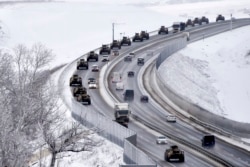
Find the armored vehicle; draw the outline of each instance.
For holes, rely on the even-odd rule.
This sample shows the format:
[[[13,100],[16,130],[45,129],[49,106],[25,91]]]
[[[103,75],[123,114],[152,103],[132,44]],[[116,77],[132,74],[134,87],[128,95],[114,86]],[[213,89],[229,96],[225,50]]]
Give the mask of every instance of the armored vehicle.
[[[84,59],[79,59],[81,60],[77,61],[77,70],[88,70],[88,61],[87,61]]]
[[[102,46],[99,52],[100,56],[102,54],[110,54],[111,52],[110,47],[107,45],[102,45]]]
[[[115,103],[114,108],[114,115],[116,122],[117,122],[126,127],[128,126],[129,118],[129,117],[131,113],[131,111],[129,109],[129,104],[127,103]]]
[[[134,41],[132,42],[141,41],[142,43],[143,39],[142,37],[139,33],[135,33],[135,34],[132,40]]]
[[[114,40],[111,44],[110,48],[113,49],[113,48],[120,49],[121,49],[121,44],[118,40]]]
[[[197,25],[201,25],[201,20],[197,17],[195,18],[194,18],[193,22],[193,26]]]
[[[131,41],[129,37],[124,36],[121,41],[120,43],[122,47],[122,45],[129,45],[130,46],[131,45]]]
[[[209,23],[209,19],[204,16],[202,16],[200,20],[201,23],[200,24],[204,23],[208,24]]]
[[[201,141],[202,141],[202,146],[205,147],[213,147],[215,144],[215,136],[213,135],[204,135]]]
[[[74,88],[73,89],[73,96],[76,97],[79,95],[86,94],[87,93],[87,89],[84,87],[76,87]]]
[[[85,94],[81,94],[76,97],[77,101],[84,105],[90,105],[91,104],[91,100],[89,95],[87,93]]]
[[[144,39],[148,40],[149,38],[149,33],[148,33],[145,31],[141,31],[140,34],[140,36]]]
[[[82,78],[77,75],[78,74],[74,74],[70,79],[69,85],[73,87],[81,87],[82,85]]]
[[[166,26],[161,26],[158,32],[158,34],[168,34],[168,28],[164,27]]]
[[[186,27],[191,26],[193,26],[193,23],[191,19],[188,19],[186,23]]]
[[[87,60],[88,62],[91,61],[98,61],[98,54],[93,51],[90,51],[87,56]]]
[[[144,65],[144,58],[138,58],[137,61],[137,65],[140,65],[138,66]]]
[[[220,14],[216,17],[216,22],[221,21],[225,21],[225,17]]]
[[[180,150],[177,145],[173,145],[168,149],[166,149],[165,154],[165,160],[169,162],[184,162],[185,160],[184,155],[184,151]]]

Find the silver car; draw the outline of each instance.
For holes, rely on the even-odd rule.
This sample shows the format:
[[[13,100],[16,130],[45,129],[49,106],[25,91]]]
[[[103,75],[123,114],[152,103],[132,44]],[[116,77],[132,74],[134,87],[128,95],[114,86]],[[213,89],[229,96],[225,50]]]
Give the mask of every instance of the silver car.
[[[163,136],[159,136],[158,138],[157,136],[156,143],[157,144],[167,144],[168,142],[167,141],[167,137]]]

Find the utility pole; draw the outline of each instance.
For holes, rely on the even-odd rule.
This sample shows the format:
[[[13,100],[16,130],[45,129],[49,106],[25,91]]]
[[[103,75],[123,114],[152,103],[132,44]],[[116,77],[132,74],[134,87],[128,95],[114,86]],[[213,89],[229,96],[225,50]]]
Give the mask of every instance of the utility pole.
[[[112,25],[112,41],[114,41],[114,37],[115,29],[115,25],[124,24],[126,23],[119,23],[113,22]]]
[[[230,30],[232,30],[232,14],[231,15],[230,14],[231,18]]]
[[[115,23],[113,21],[112,26],[112,43],[114,40],[114,27]]]

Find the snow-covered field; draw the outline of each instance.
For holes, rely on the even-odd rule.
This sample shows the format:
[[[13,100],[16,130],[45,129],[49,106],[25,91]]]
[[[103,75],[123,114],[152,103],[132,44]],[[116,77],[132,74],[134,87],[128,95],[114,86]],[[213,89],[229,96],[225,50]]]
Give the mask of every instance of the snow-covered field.
[[[85,53],[100,46],[105,43],[110,43],[112,39],[112,23],[115,23],[115,39],[119,39],[124,35],[132,36],[136,32],[143,30],[151,31],[157,29],[162,25],[169,26],[176,21],[185,21],[190,18],[206,16],[213,22],[218,14],[223,14],[228,20],[231,13],[235,18],[244,17],[249,17],[250,0],[225,0],[205,2],[194,0],[152,0],[148,1],[144,0],[77,0],[73,1],[69,0],[65,2],[35,3],[28,3],[12,5],[6,5],[0,6],[0,48],[9,49],[21,43],[30,46],[34,43],[39,42],[45,44],[48,48],[52,49],[55,55],[53,63],[51,65],[52,68],[59,65],[70,62]],[[72,155],[71,159],[78,159],[73,162],[69,159],[65,159],[66,166],[113,166],[117,166],[122,160],[103,162],[99,161],[99,165],[90,159],[108,159],[113,155],[111,147],[117,150],[116,156],[121,157],[122,153],[120,149],[108,144],[96,149],[103,149],[106,156],[102,158],[100,154],[94,154],[93,158],[89,158],[82,161],[81,155]],[[223,109],[232,108],[223,100],[225,96],[221,90],[218,94],[218,102],[221,98],[223,102],[221,108]],[[215,93],[220,89],[221,85],[214,82],[219,77],[211,78],[211,83],[215,87],[211,91]],[[209,50],[208,46],[204,46],[208,39],[205,39],[204,43],[200,43],[204,49]],[[248,66],[241,62],[241,68],[245,68]],[[208,66],[208,63],[200,63],[203,65]],[[111,150],[108,154],[105,150]],[[243,62],[243,57],[240,58]],[[217,111],[221,114],[220,110]],[[222,58],[216,61],[222,60]]]
[[[249,116],[250,102],[250,80],[249,76],[250,72],[250,48],[249,44],[250,40],[250,26],[249,26],[231,31],[193,43],[188,46],[165,61],[160,68],[161,74],[165,74],[164,78],[166,83],[184,97],[210,111],[227,118],[242,122],[250,122]]]

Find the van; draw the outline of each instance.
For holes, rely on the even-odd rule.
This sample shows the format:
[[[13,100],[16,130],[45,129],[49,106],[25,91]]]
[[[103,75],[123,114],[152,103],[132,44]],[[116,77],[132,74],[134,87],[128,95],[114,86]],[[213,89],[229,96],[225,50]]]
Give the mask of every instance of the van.
[[[205,134],[201,140],[202,142],[202,146],[205,147],[213,147],[215,144],[215,136],[210,134],[207,134],[206,136]]]
[[[133,101],[134,97],[134,90],[128,89],[126,91],[125,89],[124,97],[124,101]]]
[[[121,82],[121,78],[122,78],[120,73],[118,72],[113,72],[111,77],[112,83],[114,83]]]
[[[116,85],[116,90],[124,90],[124,84],[121,82],[117,82]]]

